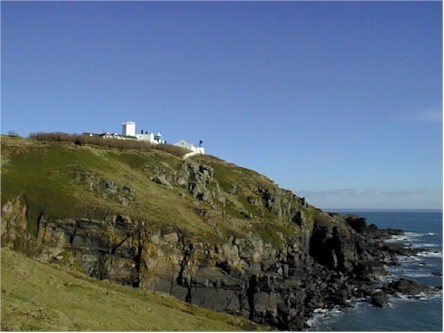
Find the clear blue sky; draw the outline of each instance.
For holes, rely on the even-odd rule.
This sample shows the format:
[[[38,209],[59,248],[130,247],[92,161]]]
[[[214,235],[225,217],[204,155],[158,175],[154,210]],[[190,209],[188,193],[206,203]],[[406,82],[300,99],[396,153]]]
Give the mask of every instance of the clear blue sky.
[[[197,144],[202,139],[208,153],[245,167],[257,170],[321,208],[440,208],[442,204],[442,4],[438,2],[97,2],[9,2],[1,1],[2,55],[2,134],[12,130],[24,136],[40,131],[61,131],[71,133],[111,131],[120,133],[122,121],[131,120],[137,122],[137,130],[160,131],[170,143],[185,138]]]

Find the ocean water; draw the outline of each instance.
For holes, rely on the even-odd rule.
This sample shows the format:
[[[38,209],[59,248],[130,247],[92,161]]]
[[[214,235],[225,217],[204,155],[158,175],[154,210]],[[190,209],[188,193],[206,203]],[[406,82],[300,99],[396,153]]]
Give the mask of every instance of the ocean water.
[[[414,298],[402,297],[390,297],[388,308],[379,308],[369,305],[368,300],[355,300],[352,308],[342,311],[338,309],[326,312],[320,310],[310,321],[312,325],[311,331],[443,331],[443,300],[441,291],[418,295]],[[341,210],[340,213],[353,213],[359,216],[367,218],[368,225],[372,223],[381,228],[398,228],[405,231],[405,235],[396,237],[389,241],[401,241],[412,247],[418,247],[422,249],[417,255],[408,257],[400,257],[401,266],[386,267],[390,274],[382,280],[397,279],[401,277],[416,281],[426,286],[442,286],[442,230],[442,211],[403,211],[397,210],[347,211]]]

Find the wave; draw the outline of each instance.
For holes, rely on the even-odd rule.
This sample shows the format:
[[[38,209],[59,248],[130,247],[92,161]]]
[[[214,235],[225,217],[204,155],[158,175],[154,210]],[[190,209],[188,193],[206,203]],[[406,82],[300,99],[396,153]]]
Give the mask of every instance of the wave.
[[[349,308],[346,308],[338,306],[333,306],[335,307],[329,309],[323,308],[318,308],[314,310],[312,315],[306,322],[307,326],[309,327],[308,331],[315,331],[322,327],[328,327],[328,322],[333,322],[341,315],[345,312],[350,311],[357,310],[360,304],[364,304],[368,305],[368,302],[364,301],[364,298],[360,298],[358,299],[353,299],[352,301],[353,305]]]
[[[439,291],[429,290],[431,291],[423,292],[419,292],[418,294],[412,295],[408,295],[399,293],[394,296],[390,296],[390,302],[394,305],[399,302],[404,301],[428,301],[430,300],[442,298],[442,293],[443,292]]]
[[[400,235],[392,235],[390,239],[386,241],[392,242],[397,241],[411,241],[416,240],[419,238],[427,236],[437,236],[437,233],[431,232],[405,232],[404,234]]]
[[[384,277],[383,281],[389,281],[395,279],[393,278],[406,277],[415,279],[420,278],[427,278],[432,277],[434,276],[432,271],[426,270],[411,269],[403,268],[393,268],[389,267],[385,269],[392,275],[386,276]]]
[[[350,312],[359,318],[363,318],[368,311],[379,311],[379,309],[371,310],[376,308],[370,304],[370,297],[353,300],[353,306],[349,308],[342,308],[336,307],[332,309],[327,309],[321,308],[313,310],[313,314],[306,322],[309,331],[329,331],[334,330],[334,323],[341,319],[341,317],[350,319],[350,317],[344,317]],[[407,303],[420,301],[425,302],[437,299],[442,299],[442,291],[429,291],[425,292],[421,292],[415,295],[395,294],[397,295],[388,295],[387,309],[395,309],[403,303],[407,302]]]
[[[394,235],[390,237],[392,238],[386,240],[387,243],[402,242],[408,241],[410,240],[408,236],[402,235]]]
[[[443,256],[443,255],[442,251],[423,251],[418,253],[417,252],[417,256],[422,257],[431,257],[442,258]]]
[[[428,234],[426,231],[426,233],[414,232],[405,232],[404,235],[411,237],[417,238],[418,237],[422,237]]]
[[[416,243],[411,245],[415,248],[433,248],[440,247],[440,244],[428,243]]]

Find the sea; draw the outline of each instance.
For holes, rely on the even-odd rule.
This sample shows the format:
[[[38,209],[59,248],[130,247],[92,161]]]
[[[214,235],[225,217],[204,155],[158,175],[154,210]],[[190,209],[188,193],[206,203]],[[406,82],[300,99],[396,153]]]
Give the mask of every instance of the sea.
[[[320,308],[309,321],[311,328],[307,331],[438,331],[443,332],[443,303],[442,289],[428,293],[424,293],[410,297],[401,296],[401,297],[390,296],[388,307],[380,308],[371,306],[368,300],[364,299],[353,300],[350,307],[345,310],[339,308],[326,311]],[[412,280],[431,287],[442,286],[442,268],[443,264],[442,249],[443,241],[442,210],[334,210],[339,213],[352,214],[367,218],[367,224],[374,224],[380,228],[393,228],[405,230],[405,234],[401,236],[394,236],[389,242],[403,242],[409,246],[419,248],[417,255],[405,257],[399,257],[400,266],[385,267],[389,274],[381,278],[381,282],[404,278]]]

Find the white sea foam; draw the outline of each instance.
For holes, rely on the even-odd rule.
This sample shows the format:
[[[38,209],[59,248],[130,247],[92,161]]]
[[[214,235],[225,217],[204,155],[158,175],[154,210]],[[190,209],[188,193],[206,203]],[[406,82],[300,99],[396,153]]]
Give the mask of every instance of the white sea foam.
[[[319,319],[314,317],[312,317],[307,320],[306,321],[307,326],[311,328],[317,326],[317,325],[319,321]]]
[[[411,245],[415,248],[433,248],[440,247],[440,244],[428,243],[416,243]]]
[[[436,251],[426,251],[420,252],[416,255],[418,256],[421,257],[431,257],[442,258],[443,254],[442,251],[438,251],[438,250]]]
[[[334,306],[334,307],[330,309],[322,308],[318,308],[313,311],[313,315],[307,320],[306,319],[306,324],[312,329],[308,329],[311,330],[315,328],[321,323],[319,322],[323,321],[325,325],[325,321],[334,321],[338,316],[344,312],[344,309],[343,309],[338,306]]]
[[[386,240],[387,243],[391,243],[402,242],[409,240],[410,239],[406,236],[402,235],[393,235],[391,238]]]
[[[432,233],[427,233],[409,232],[405,232],[404,234],[400,235],[392,235],[390,239],[386,240],[386,242],[391,243],[402,242],[409,243],[418,241],[418,239],[427,235],[435,235]]]
[[[381,280],[381,281],[386,282],[402,276],[412,278],[420,278],[429,277],[433,276],[431,271],[427,269],[420,269],[416,268],[412,269],[397,266],[393,267],[394,266],[388,266],[390,267],[386,267],[387,272],[391,273],[389,274],[391,275],[384,276]]]
[[[408,295],[400,293],[396,293],[395,296],[391,296],[390,299],[393,303],[393,304],[397,303],[401,301],[426,301],[434,299],[442,298],[442,292],[440,291],[428,291],[426,292],[419,292],[418,294],[412,295]]]
[[[398,261],[402,264],[411,263],[422,260],[422,259],[416,256],[411,255],[409,256],[400,256],[402,255],[398,256]]]
[[[411,232],[405,232],[404,235],[407,235],[405,236],[416,238],[421,237],[427,234],[427,233]]]
[[[429,277],[433,275],[429,272],[419,272],[412,270],[404,270],[406,271],[402,271],[403,275],[413,278],[416,278]]]
[[[309,327],[308,331],[316,331],[320,324],[323,328],[329,327],[329,323],[334,322],[343,315],[350,311],[356,312],[360,312],[364,309],[370,306],[368,298],[358,298],[356,299],[352,299],[350,302],[351,307],[344,308],[339,306],[335,306],[331,309],[319,308],[314,310],[312,316],[305,322]]]

